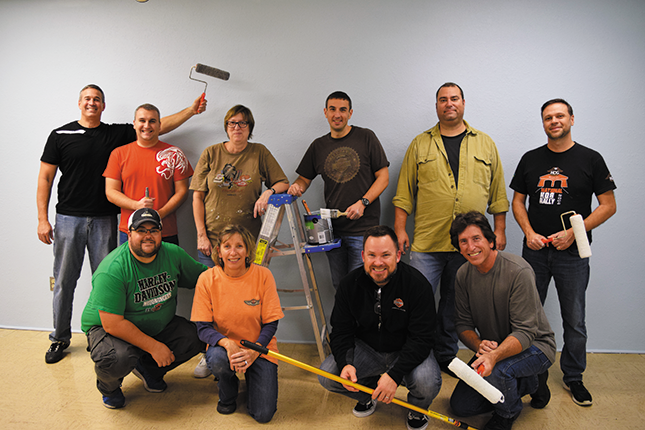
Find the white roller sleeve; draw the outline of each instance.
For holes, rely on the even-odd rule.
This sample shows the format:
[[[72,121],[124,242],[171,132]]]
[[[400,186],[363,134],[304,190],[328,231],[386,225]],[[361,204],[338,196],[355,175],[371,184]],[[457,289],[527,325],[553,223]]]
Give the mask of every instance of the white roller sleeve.
[[[479,375],[469,366],[458,358],[456,356],[447,367],[451,370],[462,380],[478,392],[494,405],[499,402],[504,403],[504,397],[502,393]]]
[[[582,216],[578,214],[570,216],[570,220],[573,230],[574,235],[577,245],[580,258],[589,258],[592,254],[590,246],[586,232],[586,230]]]

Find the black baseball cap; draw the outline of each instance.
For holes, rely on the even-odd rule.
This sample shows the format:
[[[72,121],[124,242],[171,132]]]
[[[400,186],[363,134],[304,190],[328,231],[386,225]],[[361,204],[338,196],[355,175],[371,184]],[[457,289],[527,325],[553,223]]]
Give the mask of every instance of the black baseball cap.
[[[161,219],[157,211],[153,209],[145,208],[140,209],[132,213],[128,221],[128,229],[133,230],[137,229],[141,224],[148,222],[155,224],[157,228],[162,229],[162,224]]]

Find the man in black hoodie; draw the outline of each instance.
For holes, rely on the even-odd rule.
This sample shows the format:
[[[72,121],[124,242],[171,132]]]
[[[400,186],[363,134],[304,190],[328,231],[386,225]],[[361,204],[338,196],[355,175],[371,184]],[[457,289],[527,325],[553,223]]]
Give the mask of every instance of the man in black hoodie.
[[[396,235],[390,227],[377,226],[366,230],[362,255],[364,265],[348,274],[340,283],[331,317],[332,332],[330,336],[332,353],[321,365],[321,369],[374,389],[371,395],[319,376],[320,383],[330,391],[343,394],[357,401],[352,414],[358,417],[367,417],[375,411],[377,400],[389,404],[393,399],[397,388],[402,382],[409,389],[407,402],[426,410],[441,388],[441,376],[439,367],[432,353],[436,320],[435,304],[432,289],[426,279],[419,271],[400,261],[401,256]],[[425,429],[428,423],[427,416],[410,411],[407,418],[407,429]]]

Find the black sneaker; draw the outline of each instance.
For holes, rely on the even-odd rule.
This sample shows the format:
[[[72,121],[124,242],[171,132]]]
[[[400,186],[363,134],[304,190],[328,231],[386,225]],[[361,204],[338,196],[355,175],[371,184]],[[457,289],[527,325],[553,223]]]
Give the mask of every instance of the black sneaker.
[[[167,385],[163,379],[155,380],[145,369],[138,361],[135,368],[131,372],[144,383],[144,388],[149,392],[154,393],[161,393],[167,389]]]
[[[491,418],[481,430],[511,430],[514,422],[519,415],[519,413],[515,416],[511,418],[506,418],[501,416],[494,412]]]
[[[577,404],[581,406],[590,406],[593,404],[592,397],[588,390],[585,387],[582,381],[573,381],[565,384],[566,387],[571,393],[572,400]]]
[[[115,393],[109,396],[103,395],[102,400],[103,398],[103,403],[106,408],[113,409],[117,409],[121,408],[125,406],[125,398],[120,388]]]
[[[222,401],[218,401],[217,406],[217,411],[218,413],[226,415],[234,413],[236,409],[236,402],[235,402],[230,405],[225,405],[220,402]]]
[[[371,399],[366,403],[358,402],[354,408],[352,412],[356,417],[361,418],[366,417],[374,413],[377,403],[375,400]]]
[[[46,353],[45,358],[46,363],[52,364],[58,362],[62,359],[64,355],[63,351],[70,346],[70,342],[56,341],[51,344],[50,347]]]
[[[408,412],[406,423],[408,430],[425,430],[428,425],[428,417],[425,415],[418,416],[413,414],[412,412]]]
[[[535,409],[541,409],[545,407],[550,401],[551,395],[547,382],[548,378],[548,370],[538,375],[538,388],[536,392],[531,395],[532,399],[530,405]]]

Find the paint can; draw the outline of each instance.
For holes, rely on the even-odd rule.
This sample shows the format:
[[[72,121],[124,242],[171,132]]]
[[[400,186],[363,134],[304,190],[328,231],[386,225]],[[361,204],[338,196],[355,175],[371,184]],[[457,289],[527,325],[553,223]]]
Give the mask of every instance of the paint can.
[[[320,245],[332,242],[333,240],[333,232],[331,219],[323,219],[317,210],[308,215],[304,215],[305,225],[305,232],[307,236],[307,243],[313,245]]]

